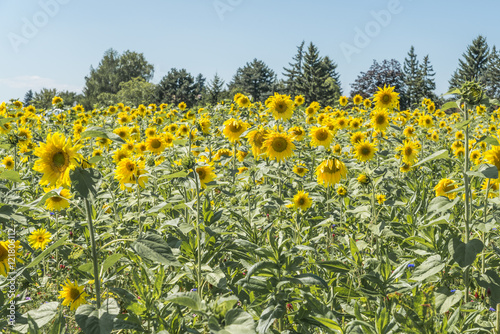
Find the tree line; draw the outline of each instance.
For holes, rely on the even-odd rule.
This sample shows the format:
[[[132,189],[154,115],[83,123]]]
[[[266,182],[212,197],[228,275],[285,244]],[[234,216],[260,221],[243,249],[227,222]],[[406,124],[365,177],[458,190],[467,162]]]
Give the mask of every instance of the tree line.
[[[307,47],[303,40],[288,66],[284,67],[281,78],[261,60],[254,59],[238,69],[228,84],[217,74],[209,81],[201,74],[194,76],[185,69],[172,68],[157,84],[151,82],[154,75],[154,66],[147,61],[142,53],[127,51],[121,54],[113,49],[107,50],[97,67],[90,66],[90,72],[85,78],[85,85],[81,93],[45,88],[38,92],[28,91],[23,102],[41,108],[51,107],[52,96],[61,96],[67,104],[81,104],[87,109],[115,104],[121,102],[136,106],[140,104],[157,103],[177,104],[184,101],[188,107],[199,105],[215,104],[223,99],[231,98],[237,93],[247,94],[255,101],[263,101],[275,92],[292,95],[303,95],[307,104],[316,100],[325,106],[333,104],[343,94],[337,65],[328,55],[322,56],[316,46],[311,41]],[[392,59],[379,62],[375,60],[366,72],[361,72],[351,86],[350,95],[372,96],[378,88],[385,85],[396,86],[395,90],[400,93],[401,108],[417,107],[424,97],[431,99],[439,104],[443,102],[435,93],[435,74],[428,54],[419,59],[412,45],[402,65],[398,60]],[[461,86],[462,82],[474,80],[480,82],[492,98],[500,98],[500,53],[494,45],[490,50],[485,37],[479,35],[467,48],[449,82],[450,89]]]

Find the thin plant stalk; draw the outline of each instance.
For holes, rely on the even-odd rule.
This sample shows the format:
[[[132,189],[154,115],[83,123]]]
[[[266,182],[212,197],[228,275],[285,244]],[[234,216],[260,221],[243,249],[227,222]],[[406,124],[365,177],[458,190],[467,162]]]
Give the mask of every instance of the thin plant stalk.
[[[483,212],[484,224],[486,224],[487,216],[487,211],[488,199],[490,187],[490,178],[488,178],[487,181],[487,185]],[[486,246],[485,243],[485,232],[482,233],[483,250],[481,256],[481,273],[484,274],[485,270],[485,252],[484,247]]]
[[[200,220],[200,185],[201,181],[197,172],[196,171],[196,166],[193,169],[196,187],[197,202],[196,223],[197,245],[197,266],[198,264],[197,273],[197,278],[198,294],[202,299],[202,284],[201,269],[202,265],[201,260],[201,243]]]
[[[92,259],[93,265],[94,279],[96,294],[96,300],[97,308],[99,309],[101,305],[100,284],[100,280],[98,266],[97,252],[96,248],[95,235],[94,228],[92,220],[92,216],[91,206],[88,198],[84,198],[85,205],[86,209],[87,220],[90,238],[91,243]]]
[[[469,170],[469,125],[466,125],[465,130],[465,140],[464,169],[463,176],[465,191],[465,222],[464,242],[466,245],[469,241],[470,229],[469,225],[470,219],[470,200],[469,177],[467,173]],[[466,302],[468,300],[469,290],[469,268],[465,268],[464,278],[465,290],[464,301]],[[464,107],[465,123],[469,120],[468,108],[466,103],[464,103]]]

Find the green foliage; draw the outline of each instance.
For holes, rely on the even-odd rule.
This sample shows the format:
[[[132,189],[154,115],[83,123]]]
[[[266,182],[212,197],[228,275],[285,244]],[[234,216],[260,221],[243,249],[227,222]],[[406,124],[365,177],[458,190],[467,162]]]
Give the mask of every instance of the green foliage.
[[[255,59],[251,62],[248,62],[244,67],[238,68],[236,72],[228,86],[231,93],[236,92],[242,92],[251,96],[254,101],[264,101],[268,96],[273,94],[275,90],[276,78],[274,71],[269,68],[263,61]]]
[[[482,83],[486,82],[486,75],[490,54],[490,50],[485,37],[480,35],[473,40],[472,44],[467,47],[467,51],[462,54],[463,59],[459,59],[459,66],[449,81],[450,89],[455,88],[459,88],[467,81],[476,81]]]

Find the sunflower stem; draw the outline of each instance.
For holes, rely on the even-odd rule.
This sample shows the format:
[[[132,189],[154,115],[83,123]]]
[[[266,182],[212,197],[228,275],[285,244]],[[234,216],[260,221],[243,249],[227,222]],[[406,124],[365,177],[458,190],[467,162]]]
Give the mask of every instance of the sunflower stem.
[[[96,294],[96,300],[97,308],[99,309],[101,305],[100,286],[100,280],[98,267],[98,263],[96,245],[94,232],[94,228],[91,215],[92,215],[91,206],[89,200],[85,196],[84,200],[86,209],[87,220],[89,232],[91,243],[92,259],[93,265],[94,279]]]
[[[138,181],[138,177],[136,177],[136,187],[137,187],[136,191],[137,201],[138,210],[139,228],[139,238],[142,236],[143,230],[141,215],[140,198],[140,186]]]
[[[202,298],[202,284],[201,269],[202,265],[201,260],[201,244],[200,221],[200,187],[201,181],[197,172],[195,166],[193,169],[195,180],[196,187],[197,203],[196,227],[197,239],[197,266],[198,264],[197,273],[197,278],[198,294],[201,300]]]
[[[487,181],[487,185],[483,212],[484,224],[486,224],[487,216],[487,211],[488,199],[490,187],[490,180],[488,177]],[[485,270],[485,252],[484,247],[486,246],[485,243],[485,232],[482,233],[482,238],[483,248],[481,256],[481,273],[484,274]]]
[[[469,241],[470,229],[469,225],[470,217],[470,213],[469,178],[467,173],[469,170],[469,125],[466,125],[465,130],[465,150],[464,159],[465,157],[464,165],[464,169],[463,176],[465,191],[465,225],[464,242],[466,245]],[[469,293],[469,268],[465,267],[464,280],[465,289],[464,302],[467,302],[468,297]],[[464,101],[464,108],[465,122],[469,121],[469,117],[467,105]]]

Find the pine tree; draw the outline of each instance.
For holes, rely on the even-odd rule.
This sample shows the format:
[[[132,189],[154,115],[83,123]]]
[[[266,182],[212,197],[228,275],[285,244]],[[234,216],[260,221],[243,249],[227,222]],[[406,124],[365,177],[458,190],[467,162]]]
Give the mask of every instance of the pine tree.
[[[485,76],[486,88],[488,97],[497,99],[500,98],[500,51],[497,51],[495,46],[493,46],[486,72]]]
[[[210,81],[207,89],[208,93],[208,102],[212,103],[214,105],[218,103],[222,96],[223,92],[224,81],[219,77],[217,73],[216,73],[213,79]]]
[[[338,66],[326,55],[322,60],[322,64],[327,76],[326,82],[328,87],[324,95],[321,99],[325,105],[330,104],[338,100],[342,93],[341,87],[340,76],[336,70]]]
[[[418,92],[418,87],[422,85],[422,81],[421,74],[418,61],[417,56],[414,51],[414,47],[411,46],[408,56],[404,61],[403,71],[404,75],[404,81],[407,88],[406,93],[407,100],[410,106],[414,106],[418,104],[420,98]]]
[[[31,104],[33,100],[34,96],[33,90],[30,89],[25,95],[24,100],[24,105],[27,106]]]
[[[285,72],[281,73],[286,77],[285,84],[286,90],[286,94],[293,95],[298,95],[297,90],[298,92],[298,81],[302,74],[302,67],[304,54],[303,50],[305,42],[303,40],[297,48],[297,54],[293,57],[294,63],[289,63],[290,68],[283,68]]]
[[[255,101],[263,101],[273,94],[276,82],[276,76],[273,70],[272,70],[262,61],[255,59],[250,63],[247,63],[243,68],[239,68],[233,78],[229,85],[229,89],[233,92],[243,92],[252,96]]]
[[[459,88],[466,81],[476,81],[481,83],[485,83],[485,73],[486,71],[490,53],[486,38],[480,35],[475,39],[473,40],[472,45],[467,46],[467,51],[462,55],[463,59],[459,59],[459,66],[452,76],[449,82],[450,88]]]
[[[420,79],[419,84],[417,88],[417,97],[419,102],[423,98],[429,98],[435,101],[437,97],[434,93],[436,86],[434,77],[435,73],[429,59],[427,54],[423,59],[422,63],[419,69],[419,75]]]

